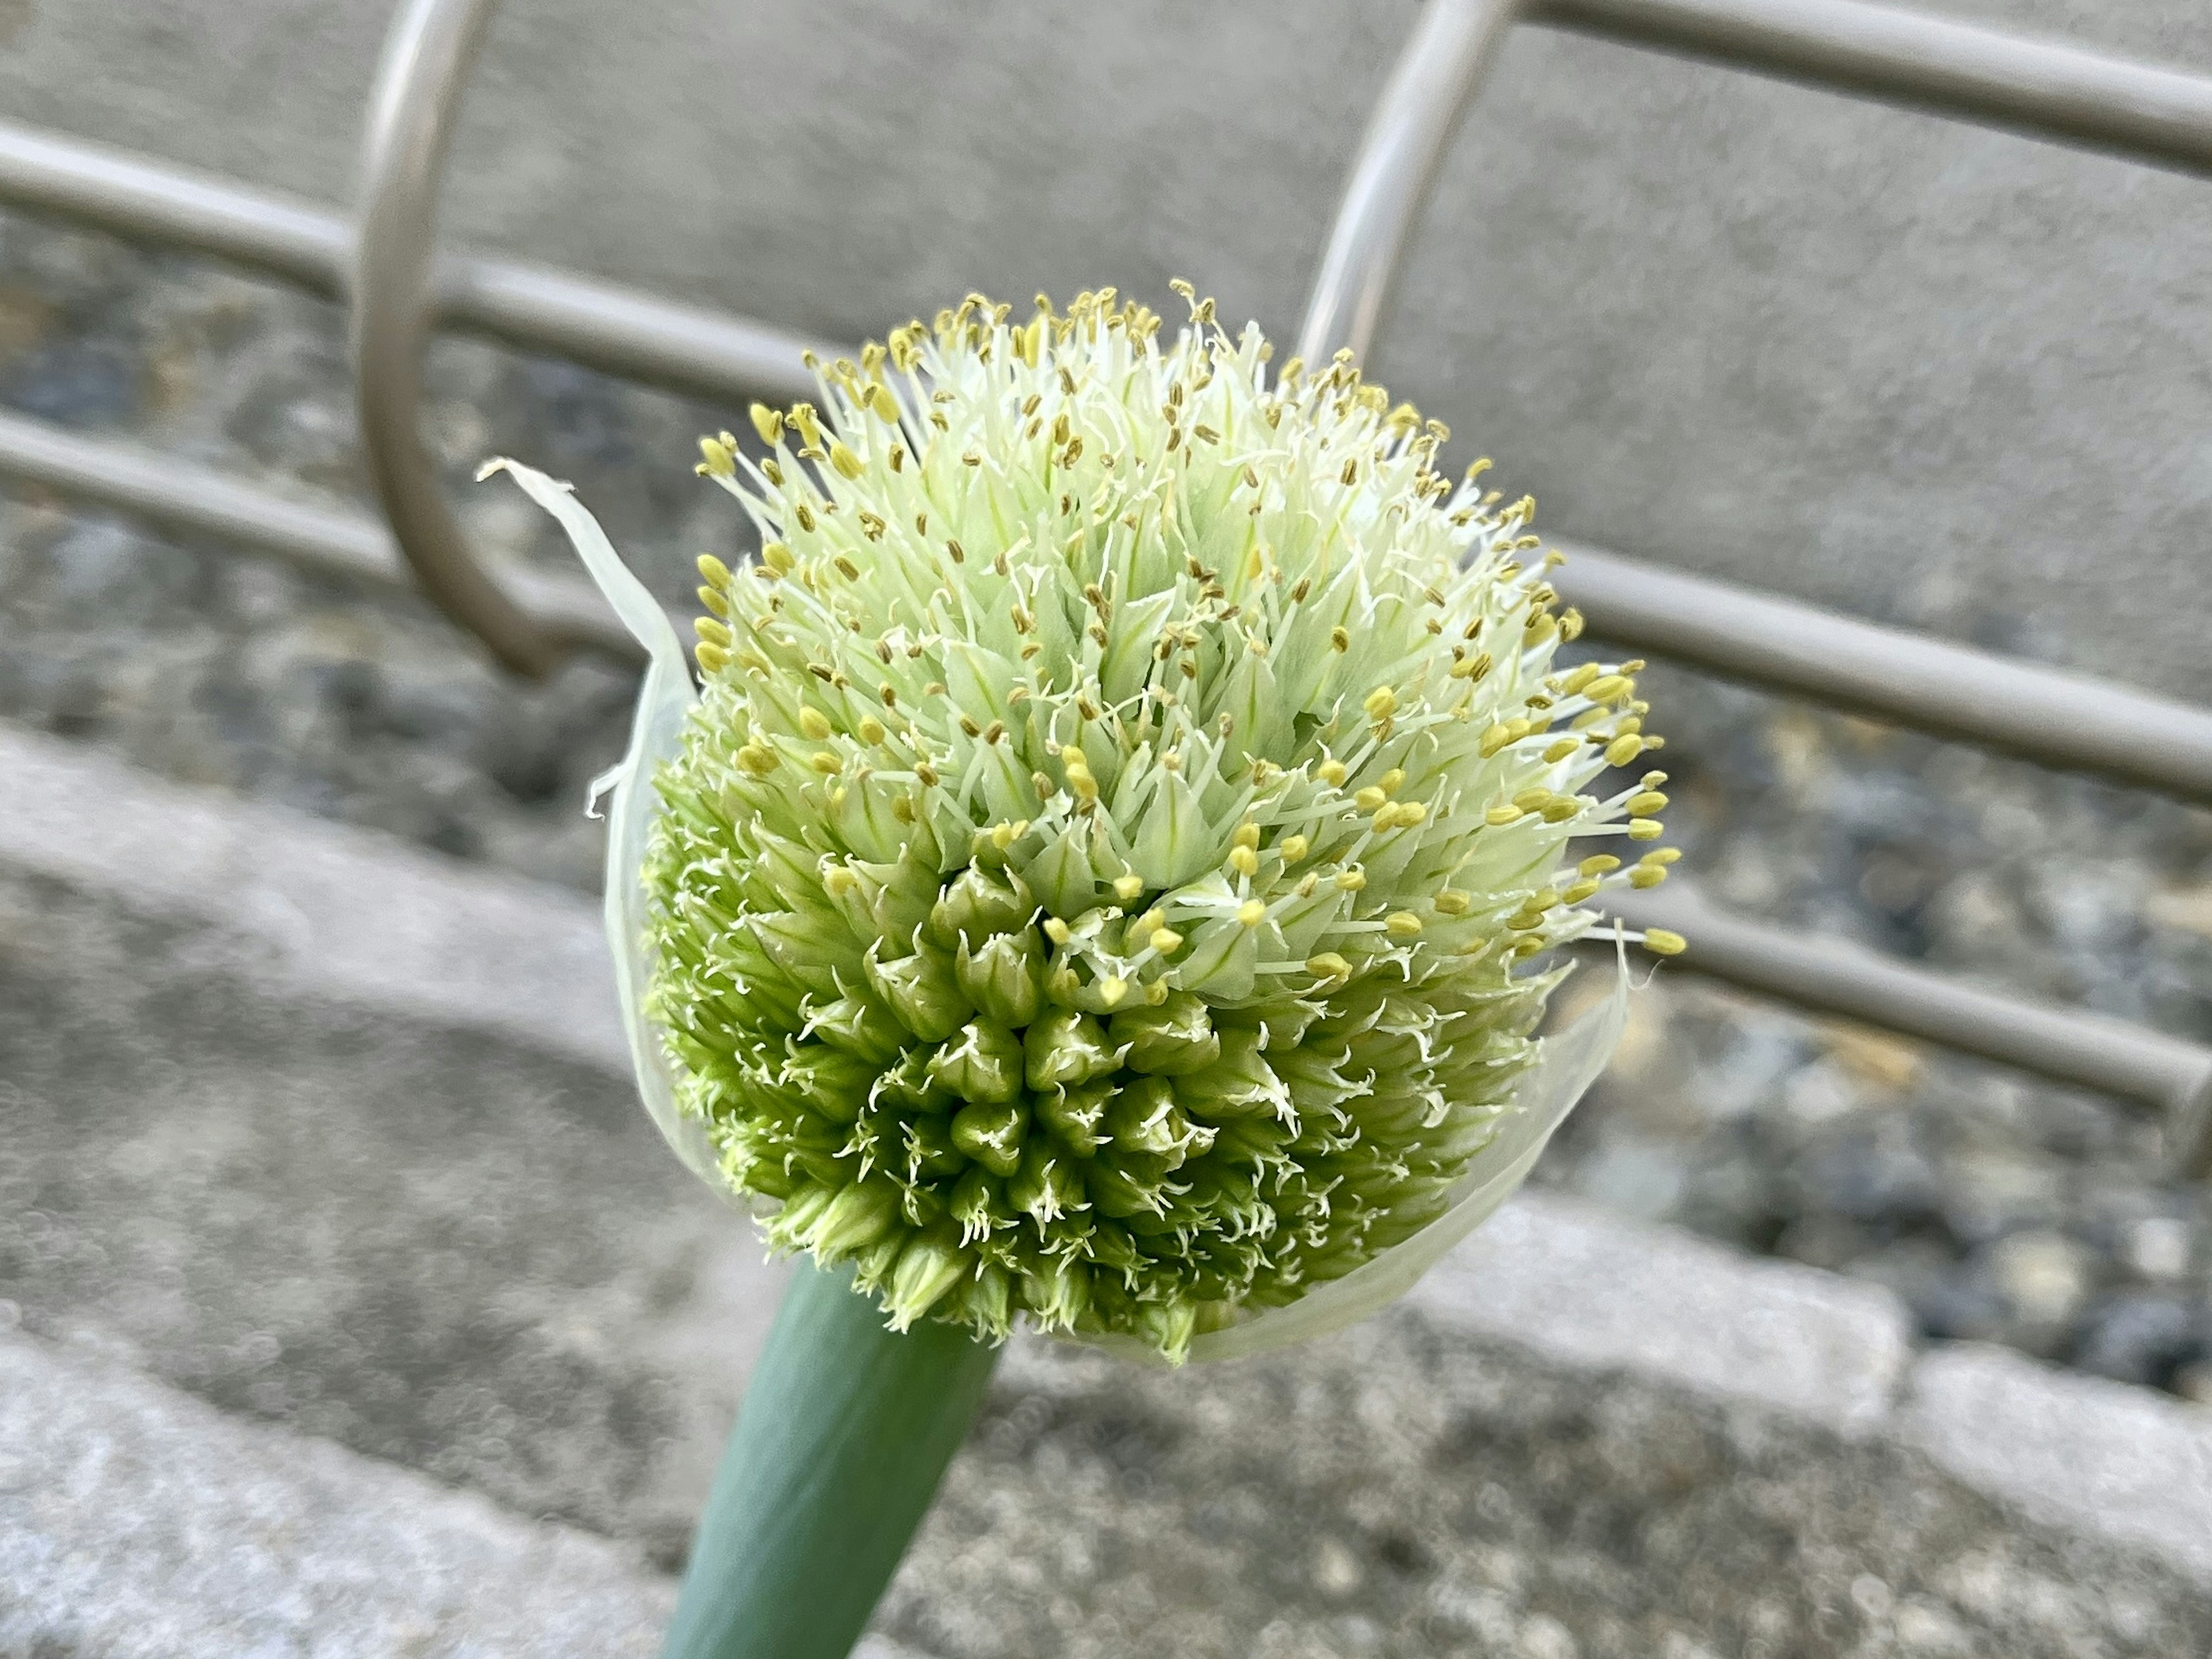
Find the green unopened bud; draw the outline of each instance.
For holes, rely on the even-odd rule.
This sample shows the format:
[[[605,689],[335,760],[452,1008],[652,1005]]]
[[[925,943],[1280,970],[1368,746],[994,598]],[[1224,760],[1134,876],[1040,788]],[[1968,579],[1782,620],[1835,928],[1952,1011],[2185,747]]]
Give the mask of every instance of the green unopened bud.
[[[879,961],[872,952],[863,962],[868,981],[905,1029],[925,1042],[944,1042],[959,1030],[973,1014],[975,1006],[960,984],[953,960],[933,946],[922,945],[908,956],[889,962]]]
[[[1193,1125],[1176,1102],[1170,1085],[1161,1077],[1145,1077],[1121,1091],[1108,1112],[1104,1126],[1115,1146],[1158,1158],[1168,1170],[1178,1167],[1189,1158],[1201,1155],[1212,1146],[1213,1131]]]
[[[1025,1146],[1018,1171],[1010,1179],[1006,1191],[1010,1203],[1041,1224],[1049,1224],[1087,1202],[1085,1190],[1067,1152],[1035,1138]]]
[[[1079,1264],[1057,1259],[1047,1262],[1039,1271],[1024,1276],[1024,1299],[1043,1329],[1073,1329],[1088,1313],[1091,1300],[1091,1273]]]
[[[1038,902],[1052,915],[1072,920],[1092,908],[1097,900],[1097,881],[1086,843],[1087,837],[1082,828],[1073,825],[1051,839],[1024,872],[1027,883]]]
[[[972,951],[966,944],[960,947],[956,964],[959,981],[979,1011],[1004,1025],[1019,1030],[1036,1019],[1043,1003],[1046,956],[1042,939],[1034,928],[1025,927],[1017,933],[996,934]]]
[[[1118,1219],[1165,1213],[1168,1195],[1157,1164],[1142,1157],[1095,1160],[1083,1167],[1083,1178],[1091,1201],[1102,1215]]]
[[[949,1207],[950,1217],[961,1226],[963,1244],[976,1243],[1014,1224],[1016,1214],[1006,1202],[1001,1179],[980,1165],[971,1165],[955,1185]]]
[[[928,925],[930,937],[949,951],[965,942],[973,950],[992,936],[1025,928],[1036,908],[1024,882],[1011,871],[993,872],[972,864],[946,886],[933,909]]]
[[[948,1233],[934,1231],[913,1237],[899,1254],[884,1304],[892,1328],[904,1332],[974,1269],[974,1258]]]
[[[951,1129],[953,1144],[979,1164],[1000,1177],[1013,1176],[1019,1168],[1030,1118],[1028,1106],[1018,1098],[998,1102],[977,1102],[963,1107],[951,1120]]]
[[[1105,1028],[1093,1017],[1073,1009],[1059,1008],[1045,1011],[1024,1033],[1026,1082],[1032,1090],[1042,1091],[1055,1085],[1079,1084],[1114,1071],[1117,1064],[1115,1050],[1109,1042]]]
[[[876,1065],[852,1053],[821,1042],[799,1045],[785,1059],[781,1080],[814,1110],[839,1123],[855,1121],[878,1073]]]
[[[1193,1100],[1204,1100],[1208,1117],[1273,1115],[1288,1109],[1291,1098],[1289,1090],[1261,1054],[1260,1032],[1234,1028],[1221,1034],[1220,1054],[1210,1066],[1191,1077],[1188,1086]]]
[[[827,1205],[811,1231],[809,1247],[832,1261],[858,1251],[882,1238],[896,1220],[897,1201],[896,1190],[884,1182],[854,1182],[841,1188]]]
[[[950,1116],[924,1115],[904,1121],[900,1126],[901,1158],[908,1180],[912,1183],[958,1174],[970,1161],[954,1142]]]
[[[997,1104],[1012,1100],[1020,1093],[1024,1066],[1021,1040],[1012,1031],[991,1020],[980,1018],[969,1022],[928,1061],[931,1078],[967,1102]]]
[[[1079,1156],[1088,1157],[1106,1143],[1103,1119],[1117,1090],[1111,1079],[1083,1085],[1053,1088],[1038,1095],[1036,1103],[1036,1115],[1061,1143]]]
[[[948,1300],[957,1306],[963,1319],[975,1328],[1002,1331],[1008,1328],[1012,1315],[1013,1281],[1008,1272],[994,1264],[987,1261],[979,1267],[975,1277],[960,1287]]]
[[[1127,1048],[1126,1065],[1138,1072],[1175,1076],[1197,1071],[1213,1062],[1221,1050],[1204,1001],[1195,995],[1177,992],[1158,1005],[1121,1008],[1113,1015],[1109,1030],[1113,1044]]]
[[[897,1056],[908,1040],[908,1032],[885,1006],[873,998],[848,995],[811,1007],[802,1036],[817,1036],[824,1042],[878,1066]]]

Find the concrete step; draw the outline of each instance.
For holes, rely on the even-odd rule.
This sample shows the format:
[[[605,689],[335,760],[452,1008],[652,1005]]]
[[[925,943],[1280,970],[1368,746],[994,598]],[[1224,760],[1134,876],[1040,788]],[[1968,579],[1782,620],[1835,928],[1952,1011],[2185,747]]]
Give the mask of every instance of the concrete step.
[[[0,1322],[15,1322],[0,1447],[9,1504],[0,1547],[0,1653],[137,1651],[98,1635],[106,1577],[189,1630],[163,1652],[257,1652],[247,1581],[177,1566],[176,1542],[132,1513],[157,1466],[185,1486],[159,1501],[294,1589],[300,1632],[344,1629],[352,1605],[430,1636],[352,1648],[295,1633],[272,1651],[446,1651],[510,1618],[467,1651],[531,1651],[526,1565],[581,1549],[578,1604],[651,1625],[661,1591],[644,1566],[674,1565],[778,1286],[742,1222],[681,1173],[631,1100],[594,911],[573,896],[399,849],[356,832],[162,785],[52,741],[0,728]],[[1887,1292],[1533,1197],[1511,1206],[1389,1316],[1290,1353],[1161,1375],[1045,1344],[1018,1343],[879,1622],[886,1637],[942,1659],[1036,1655],[1511,1652],[1556,1656],[1907,1652],[2195,1655],[2212,1650],[2212,1413],[1984,1349],[1917,1353]],[[264,1469],[298,1473],[289,1502],[396,1540],[383,1565],[345,1579],[313,1529],[252,1529]],[[409,1568],[407,1505],[495,1564],[447,1580]],[[614,1634],[565,1650],[624,1651]]]

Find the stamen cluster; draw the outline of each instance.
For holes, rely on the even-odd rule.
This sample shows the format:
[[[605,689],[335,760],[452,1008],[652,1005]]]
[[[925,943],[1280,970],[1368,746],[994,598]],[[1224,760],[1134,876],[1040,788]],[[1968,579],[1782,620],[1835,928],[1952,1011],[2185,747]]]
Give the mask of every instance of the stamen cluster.
[[[1422,1228],[1510,1110],[1547,993],[1562,973],[1530,960],[1585,930],[1607,884],[1662,879],[1673,850],[1571,859],[1571,842],[1658,837],[1663,774],[1603,799],[1588,787],[1651,749],[1630,665],[1551,668],[1581,619],[1559,610],[1527,501],[1436,470],[1445,430],[1364,382],[1346,358],[1270,377],[1261,335],[1224,333],[1204,301],[1170,344],[1156,315],[1105,290],[1019,324],[979,296],[817,371],[823,403],[752,411],[763,453],[710,438],[702,468],[744,501],[763,538],[757,564],[702,560],[701,700],[664,775],[649,857],[654,1016],[667,1030],[683,1108],[704,1123],[733,1187],[775,1202],[772,1242],[857,1267],[896,1325],[944,1317],[999,1338],[1021,1313],[1048,1329],[1129,1334],[1178,1358],[1194,1336],[1339,1277]]]

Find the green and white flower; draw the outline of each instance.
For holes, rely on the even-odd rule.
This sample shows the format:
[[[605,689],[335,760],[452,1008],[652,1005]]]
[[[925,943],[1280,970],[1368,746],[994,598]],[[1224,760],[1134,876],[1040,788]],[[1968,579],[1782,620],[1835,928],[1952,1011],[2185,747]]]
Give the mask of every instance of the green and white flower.
[[[657,655],[613,809],[608,902],[647,1100],[696,1169],[767,1207],[772,1243],[855,1271],[895,1326],[949,1319],[995,1340],[1024,1315],[1042,1328],[1176,1358],[1243,1351],[1346,1322],[1398,1292],[1515,1187],[1618,1036],[1620,993],[1564,1037],[1533,1036],[1559,969],[1544,953],[1591,927],[1607,886],[1662,879],[1661,772],[1601,799],[1590,786],[1655,749],[1630,664],[1552,666],[1580,618],[1559,610],[1528,502],[1437,470],[1445,433],[1338,362],[1271,371],[1259,331],[1223,333],[1206,301],[1165,345],[1158,316],[1107,291],[1019,324],[979,296],[818,371],[822,404],[754,411],[761,450],[710,438],[702,470],[738,496],[761,536],[759,562],[735,570],[704,557],[696,703],[667,623],[561,485],[510,467],[567,525],[603,586]]]

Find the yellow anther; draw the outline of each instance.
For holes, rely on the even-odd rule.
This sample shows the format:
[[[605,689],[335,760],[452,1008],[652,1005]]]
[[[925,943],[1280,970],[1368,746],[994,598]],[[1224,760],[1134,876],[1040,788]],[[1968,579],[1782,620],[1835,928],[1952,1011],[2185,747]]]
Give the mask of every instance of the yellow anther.
[[[731,631],[726,624],[712,617],[700,617],[694,620],[695,631],[702,641],[722,647],[730,646],[732,638]]]
[[[1485,815],[1486,823],[1494,827],[1500,827],[1512,823],[1524,816],[1521,808],[1507,804],[1491,808]]]
[[[1240,905],[1236,914],[1239,923],[1249,928],[1259,927],[1267,917],[1267,904],[1257,898],[1247,900]]]
[[[1325,784],[1333,787],[1340,787],[1347,775],[1347,769],[1344,763],[1333,758],[1322,761],[1316,769],[1316,775]]]
[[[1579,665],[1566,675],[1560,683],[1560,690],[1565,696],[1578,695],[1598,678],[1602,672],[1596,663],[1586,663]]]
[[[1261,841],[1261,830],[1256,823],[1249,821],[1240,825],[1232,836],[1232,847],[1242,849],[1257,849]]]
[[[1101,1002],[1109,1009],[1115,1006],[1127,997],[1128,988],[1127,981],[1119,976],[1109,976],[1097,982],[1097,988]]]
[[[1664,866],[1639,865],[1630,872],[1629,881],[1632,886],[1638,889],[1650,889],[1662,884],[1667,878],[1668,871]]]
[[[1410,911],[1401,910],[1390,914],[1386,920],[1386,929],[1393,937],[1411,938],[1420,934],[1423,926],[1420,917]]]
[[[1558,904],[1562,896],[1557,889],[1547,886],[1532,892],[1522,902],[1522,909],[1527,914],[1540,914]]]
[[[1514,740],[1515,736],[1510,722],[1492,725],[1482,733],[1478,744],[1479,754],[1485,758],[1492,757]]]
[[[1584,876],[1596,876],[1614,871],[1620,867],[1621,860],[1611,854],[1598,854],[1583,860],[1578,866],[1578,872]]]
[[[849,869],[841,865],[831,866],[822,873],[824,889],[833,896],[842,897],[849,895],[859,888],[860,881],[858,876]]]
[[[1627,831],[1630,839],[1636,841],[1649,841],[1659,839],[1664,833],[1664,823],[1658,819],[1645,817],[1634,817],[1628,820]]]
[[[815,770],[826,775],[833,775],[840,771],[842,763],[838,757],[830,751],[818,750],[810,758],[810,764]]]
[[[883,742],[886,734],[885,729],[881,723],[872,716],[864,716],[859,723],[857,729],[858,735],[864,743],[876,744]]]
[[[1645,949],[1656,955],[1668,957],[1680,955],[1688,948],[1688,943],[1683,936],[1673,931],[1661,928],[1649,928],[1644,931],[1643,943]]]
[[[1542,808],[1541,815],[1547,823],[1563,823],[1576,817],[1582,811],[1584,803],[1578,797],[1561,796],[1554,799]]]
[[[756,775],[764,775],[775,769],[778,763],[778,757],[774,750],[757,744],[747,744],[739,749],[736,757],[741,768]]]
[[[1296,864],[1305,856],[1310,844],[1307,837],[1302,835],[1291,835],[1279,843],[1276,850],[1285,865]]]
[[[833,730],[831,723],[818,711],[811,708],[805,708],[799,712],[799,723],[802,733],[810,739],[819,741],[830,738]]]
[[[1331,648],[1341,653],[1349,650],[1350,636],[1348,630],[1340,625],[1331,629]]]
[[[1012,824],[1002,822],[992,828],[988,833],[990,841],[998,850],[1003,852],[1009,848],[1019,834]]]
[[[1605,751],[1605,757],[1608,765],[1621,766],[1627,764],[1643,752],[1645,745],[1641,737],[1632,732],[1614,738],[1608,744]]]
[[[1493,659],[1491,653],[1485,651],[1455,662],[1449,672],[1450,678],[1479,680],[1486,675],[1493,665]]]
[[[1230,868],[1239,875],[1250,876],[1257,872],[1259,862],[1258,854],[1253,848],[1240,846],[1232,848],[1229,854],[1227,862]]]
[[[1439,890],[1435,896],[1434,907],[1440,915],[1455,916],[1465,914],[1470,907],[1471,896],[1464,891],[1448,887]]]
[[[696,567],[702,578],[715,589],[726,588],[732,580],[732,574],[726,563],[718,557],[709,553],[702,553],[696,557]]]
[[[870,386],[866,400],[866,407],[880,419],[888,423],[896,423],[901,417],[901,411],[896,398],[886,386],[878,381]]]
[[[1643,792],[1630,798],[1625,804],[1625,810],[1631,815],[1641,817],[1652,815],[1663,811],[1668,803],[1668,797],[1663,793],[1654,789]]]
[[[784,422],[782,414],[757,401],[750,406],[749,413],[751,422],[763,444],[773,447],[781,435]]]
[[[1115,896],[1125,902],[1133,901],[1141,895],[1145,887],[1143,879],[1133,872],[1115,878],[1112,884]]]
[[[1054,944],[1064,946],[1069,943],[1073,936],[1071,928],[1064,920],[1055,917],[1047,917],[1042,925],[1043,930]]]
[[[1510,930],[1516,932],[1527,932],[1541,927],[1545,921],[1542,915],[1523,912],[1508,919],[1504,926]]]
[[[1341,891],[1356,892],[1362,890],[1367,884],[1367,878],[1364,871],[1358,868],[1350,868],[1339,872],[1334,878],[1335,884]]]
[[[699,470],[707,476],[720,478],[734,477],[736,471],[733,453],[715,437],[702,437],[698,441],[702,459]]]
[[[695,656],[702,672],[711,674],[719,673],[727,667],[730,660],[730,654],[725,647],[712,642],[702,641],[695,649]]]
[[[842,476],[848,479],[856,479],[861,476],[865,467],[857,455],[841,441],[833,440],[830,453],[831,466]]]
[[[1602,675],[1592,680],[1581,689],[1583,693],[1591,702],[1603,704],[1614,702],[1629,695],[1633,690],[1633,681],[1626,675],[1614,673]]]
[[[1354,805],[1362,811],[1373,811],[1383,805],[1388,799],[1388,793],[1378,787],[1370,786],[1358,791],[1353,797]]]
[[[1535,787],[1518,792],[1511,798],[1513,805],[1526,811],[1538,811],[1553,799],[1553,793],[1547,787]]]
[[[1322,979],[1347,979],[1352,970],[1349,962],[1339,953],[1324,951],[1309,957],[1304,964],[1309,971]]]
[[[1378,722],[1388,719],[1395,713],[1399,706],[1397,696],[1392,688],[1385,686],[1378,688],[1369,694],[1363,702],[1363,708],[1370,719]]]
[[[1562,894],[1563,902],[1569,904],[1577,904],[1592,896],[1600,890],[1601,884],[1594,879],[1583,879],[1572,884]]]
[[[789,574],[795,562],[789,547],[781,542],[771,541],[763,544],[760,554],[760,562],[766,568],[780,575]]]
[[[1679,848],[1670,847],[1657,849],[1643,854],[1639,860],[1640,864],[1666,866],[1674,864],[1680,859],[1681,854]]]
[[[1152,931],[1148,941],[1150,948],[1163,956],[1170,954],[1182,946],[1184,942],[1183,935],[1168,927],[1161,927]]]
[[[1079,801],[1087,803],[1097,800],[1100,795],[1099,787],[1094,775],[1086,769],[1079,769],[1070,768],[1067,775],[1069,788]]]
[[[1645,774],[1640,781],[1640,787],[1650,791],[1657,789],[1668,781],[1668,775],[1663,771],[1654,770]]]
[[[1544,750],[1542,758],[1547,763],[1556,763],[1571,757],[1581,747],[1581,739],[1567,736],[1556,741]]]
[[[1394,768],[1385,772],[1377,781],[1377,785],[1387,795],[1394,793],[1405,782],[1406,774],[1402,769]]]

